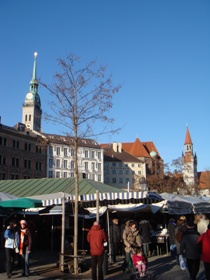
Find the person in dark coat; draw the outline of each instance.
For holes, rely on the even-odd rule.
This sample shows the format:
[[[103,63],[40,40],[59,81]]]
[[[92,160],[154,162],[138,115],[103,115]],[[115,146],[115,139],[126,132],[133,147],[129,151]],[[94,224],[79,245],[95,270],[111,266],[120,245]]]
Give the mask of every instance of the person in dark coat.
[[[175,233],[176,223],[174,218],[170,218],[169,220],[168,227],[169,240],[170,248],[171,256],[175,257],[177,256],[176,247]]]
[[[110,226],[110,236],[111,254],[111,261],[112,263],[116,262],[116,257],[118,253],[119,247],[120,247],[121,235],[120,228],[118,222],[119,222],[117,218],[113,218],[112,220],[112,224]]]
[[[198,232],[195,228],[194,220],[195,219],[191,218],[187,220],[187,228],[185,232],[182,235],[180,247],[180,254],[185,256],[186,257],[187,265],[191,280],[195,280],[200,268],[200,261],[201,253],[198,246],[197,245],[198,239],[200,234]]]
[[[149,255],[149,244],[151,244],[151,231],[152,227],[148,220],[141,220],[139,223],[139,231],[142,239],[143,249],[144,254],[147,258]]]
[[[104,255],[104,251],[105,251],[104,247],[104,243],[107,242],[107,238],[105,233],[100,226],[98,221],[94,221],[93,225],[88,233],[87,238],[88,243],[89,241],[90,247],[91,262],[92,276],[92,280],[102,280],[104,279],[103,274],[103,267],[102,269]],[[98,279],[97,276],[97,266],[98,268]]]

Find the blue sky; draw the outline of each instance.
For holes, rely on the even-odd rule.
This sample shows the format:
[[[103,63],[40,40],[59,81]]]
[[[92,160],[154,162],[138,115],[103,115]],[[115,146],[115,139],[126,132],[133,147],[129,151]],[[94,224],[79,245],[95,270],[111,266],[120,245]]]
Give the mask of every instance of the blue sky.
[[[13,126],[22,119],[22,104],[28,91],[33,68],[33,52],[38,51],[37,64],[37,76],[46,82],[51,83],[53,75],[57,69],[57,58],[65,58],[69,52],[79,56],[84,63],[96,58],[99,64],[107,65],[108,71],[113,74],[113,80],[115,84],[121,84],[122,88],[114,98],[114,105],[111,114],[115,119],[115,127],[123,127],[118,135],[101,136],[97,139],[100,143],[116,141],[123,142],[135,141],[137,136],[142,141],[153,141],[165,162],[170,163],[182,154],[186,130],[186,125],[188,125],[196,154],[198,158],[198,172],[210,168],[210,131],[209,127],[210,113],[210,1],[206,0],[103,0],[5,0],[0,2],[0,79],[1,83],[0,92],[1,99],[0,106],[0,113],[3,124]],[[47,111],[49,97],[42,87],[38,91],[41,98],[43,111]],[[55,133],[61,133],[60,128],[47,123],[42,122],[42,128],[44,132]]]

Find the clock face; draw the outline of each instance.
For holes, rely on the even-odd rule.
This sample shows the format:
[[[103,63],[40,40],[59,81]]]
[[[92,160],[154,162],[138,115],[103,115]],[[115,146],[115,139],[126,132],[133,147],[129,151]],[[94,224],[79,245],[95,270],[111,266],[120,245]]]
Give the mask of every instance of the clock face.
[[[33,94],[29,92],[26,96],[27,98],[28,99],[32,99],[33,98]]]

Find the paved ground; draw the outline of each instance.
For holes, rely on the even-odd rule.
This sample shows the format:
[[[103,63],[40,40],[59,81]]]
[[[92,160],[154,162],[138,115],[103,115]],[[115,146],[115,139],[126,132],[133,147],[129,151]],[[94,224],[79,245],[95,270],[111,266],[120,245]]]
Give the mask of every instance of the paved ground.
[[[41,280],[61,279],[65,280],[70,279],[91,279],[91,271],[89,267],[89,260],[86,261],[87,266],[83,269],[82,273],[78,275],[70,274],[66,266],[65,272],[60,272],[59,268],[57,267],[58,255],[57,253],[53,253],[49,251],[40,251],[32,253],[30,266],[31,268],[31,275],[27,278],[30,280]],[[164,255],[160,256],[156,256],[149,258],[148,269],[148,275],[152,277],[143,279],[168,280],[172,279],[175,280],[186,280],[190,279],[187,271],[181,271],[175,260],[169,256]],[[109,265],[107,275],[105,275],[105,280],[127,280],[131,279],[130,273],[123,273],[121,266],[123,261],[123,257],[119,257],[119,261],[113,265]],[[8,279],[6,274],[4,271],[4,267],[2,257],[3,253],[0,249],[1,262],[0,271],[0,279],[3,280]],[[26,280],[26,277],[21,277],[21,272],[19,268],[15,268],[13,276],[12,274],[12,279]],[[203,264],[201,263],[200,270],[197,279],[200,280],[204,280],[206,279],[204,275]]]

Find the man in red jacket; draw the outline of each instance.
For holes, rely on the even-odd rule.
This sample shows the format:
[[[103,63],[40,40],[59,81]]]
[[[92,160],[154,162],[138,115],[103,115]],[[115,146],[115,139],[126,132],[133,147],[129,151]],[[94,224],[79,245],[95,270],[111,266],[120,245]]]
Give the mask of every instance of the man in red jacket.
[[[92,276],[92,280],[102,280],[104,279],[103,274],[103,269],[102,269],[104,254],[104,243],[107,242],[106,234],[105,233],[101,228],[98,221],[94,221],[93,225],[88,233],[87,238],[88,243],[89,241],[90,247],[91,262]],[[98,267],[98,279],[97,276],[97,265]]]

